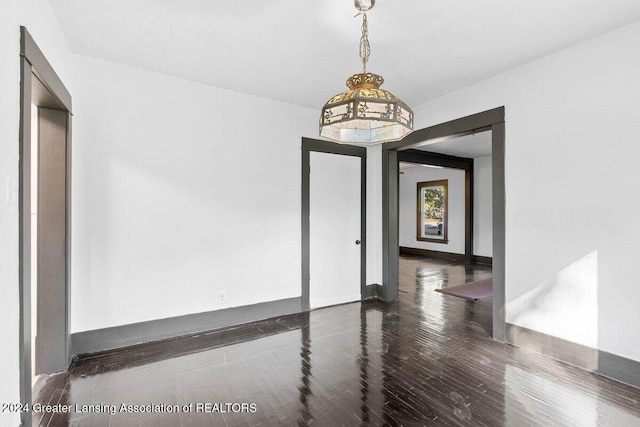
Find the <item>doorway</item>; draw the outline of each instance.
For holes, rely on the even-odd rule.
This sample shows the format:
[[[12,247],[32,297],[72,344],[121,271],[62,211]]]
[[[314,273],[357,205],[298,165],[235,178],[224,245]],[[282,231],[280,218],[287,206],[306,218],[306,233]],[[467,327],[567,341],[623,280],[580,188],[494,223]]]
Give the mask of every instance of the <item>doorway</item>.
[[[365,297],[366,245],[366,149],[362,147],[343,145],[303,137],[302,144],[302,310],[306,311],[315,308],[360,300]]]
[[[21,57],[19,163],[19,217],[19,243],[20,247],[19,282],[20,304],[20,383],[21,403],[31,405],[33,376],[66,370],[70,364],[69,307],[71,136],[71,96],[26,29],[21,27]],[[22,412],[22,425],[30,425],[30,413]]]
[[[422,147],[416,149],[398,150],[398,156],[400,177],[398,194],[399,200],[399,242],[402,250],[423,252],[427,255],[437,256],[446,254],[469,264],[473,262],[474,234],[473,230],[474,214],[474,162],[472,158],[461,157],[429,151],[422,151]],[[428,212],[424,210],[426,193],[438,194],[439,206],[436,211]],[[416,203],[416,197],[422,199],[423,207],[417,216],[416,208],[422,203]],[[413,217],[413,227],[406,227]],[[435,150],[434,144],[425,147]],[[419,186],[418,193],[414,195],[417,184]],[[435,183],[441,184],[434,187]]]
[[[505,319],[504,315],[505,287],[505,190],[504,163],[505,141],[504,107],[494,109],[415,131],[402,140],[383,146],[383,239],[383,300],[392,302],[398,298],[399,250],[399,199],[398,195],[399,173],[399,152],[424,145],[431,141],[439,139],[449,139],[457,136],[491,130],[492,204],[493,218],[492,241],[493,256],[492,260],[493,272],[493,338],[500,341],[505,341]]]

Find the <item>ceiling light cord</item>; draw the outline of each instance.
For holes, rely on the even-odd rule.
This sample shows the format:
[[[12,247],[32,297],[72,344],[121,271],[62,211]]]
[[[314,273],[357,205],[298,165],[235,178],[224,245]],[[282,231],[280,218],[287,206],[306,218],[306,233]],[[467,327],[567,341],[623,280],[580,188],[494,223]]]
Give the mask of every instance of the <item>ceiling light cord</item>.
[[[366,74],[367,72],[367,64],[370,54],[370,45],[368,37],[368,22],[366,12],[361,12],[362,16],[363,16],[362,31],[359,48],[359,55],[362,61],[363,65],[363,73]]]

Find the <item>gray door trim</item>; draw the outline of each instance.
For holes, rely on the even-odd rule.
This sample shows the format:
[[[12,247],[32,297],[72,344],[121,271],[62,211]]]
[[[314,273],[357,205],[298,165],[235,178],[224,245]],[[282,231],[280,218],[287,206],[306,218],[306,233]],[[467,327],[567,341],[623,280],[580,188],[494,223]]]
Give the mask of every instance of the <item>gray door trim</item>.
[[[398,152],[422,145],[425,141],[437,138],[449,138],[459,134],[491,129],[492,134],[493,246],[493,335],[494,339],[504,342],[506,337],[505,310],[505,208],[505,107],[497,108],[415,131],[400,141],[385,144],[382,151],[383,165],[382,169],[383,195],[383,293],[382,298],[386,301],[395,301],[398,296],[399,249],[398,188]]]
[[[20,54],[21,58],[26,60],[32,68],[32,71],[38,78],[58,104],[59,108],[56,109],[72,112],[72,99],[70,94],[30,34],[25,27],[20,27],[21,35]],[[49,105],[48,108],[55,109]]]
[[[69,367],[67,349],[68,342],[67,307],[67,231],[68,226],[67,215],[67,148],[68,112],[38,107],[38,139],[37,174],[44,179],[39,179],[37,186],[37,222],[37,248],[38,278],[35,287],[37,291],[37,325],[32,325],[32,329],[36,331],[35,371],[37,375],[63,371]]]
[[[309,224],[310,204],[310,152],[318,152],[359,157],[361,158],[361,300],[366,298],[366,182],[366,165],[367,153],[366,148],[350,145],[345,145],[303,137],[301,146],[302,156],[302,237],[302,245],[301,249],[302,259],[302,291],[301,295],[302,311],[310,311],[309,292],[310,248],[310,228]]]
[[[66,141],[66,198],[65,202],[66,250],[65,307],[59,307],[65,318],[64,325],[65,332],[64,343],[66,365],[62,369],[67,368],[70,362],[69,309],[70,294],[69,290],[70,252],[70,234],[71,132],[71,113],[72,109],[71,96],[25,27],[21,27],[20,50],[21,79],[20,86],[19,173],[19,298],[20,310],[19,327],[20,397],[21,403],[31,405],[32,401],[31,382],[31,329],[31,275],[30,271],[31,259],[31,150],[31,105],[33,100],[40,106],[65,112],[67,128],[65,137]],[[21,412],[21,425],[31,425],[31,412]]]

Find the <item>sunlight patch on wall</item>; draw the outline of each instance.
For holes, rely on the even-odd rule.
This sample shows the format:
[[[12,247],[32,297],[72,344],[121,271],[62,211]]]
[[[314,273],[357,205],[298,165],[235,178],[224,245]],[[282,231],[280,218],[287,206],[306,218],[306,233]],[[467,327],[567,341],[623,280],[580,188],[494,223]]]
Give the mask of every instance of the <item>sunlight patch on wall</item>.
[[[506,307],[509,323],[590,347],[598,348],[598,258],[597,251],[593,251],[572,263],[553,276],[543,281],[534,289],[509,302]]]

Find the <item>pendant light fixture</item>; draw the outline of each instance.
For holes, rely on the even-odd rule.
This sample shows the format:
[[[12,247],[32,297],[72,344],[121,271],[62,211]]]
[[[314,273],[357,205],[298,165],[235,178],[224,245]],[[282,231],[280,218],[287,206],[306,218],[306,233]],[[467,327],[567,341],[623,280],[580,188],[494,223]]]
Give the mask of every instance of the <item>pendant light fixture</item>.
[[[374,6],[376,0],[354,0],[356,6],[362,16],[362,33],[360,41],[360,56],[363,66],[363,71],[348,78],[346,84],[349,90],[333,97],[323,106],[320,119],[320,136],[339,143],[355,144],[362,143],[382,143],[401,139],[413,129],[413,112],[403,101],[389,92],[380,88],[384,80],[382,76],[367,72],[367,64],[370,54],[370,47],[368,37],[368,22],[366,12]]]

